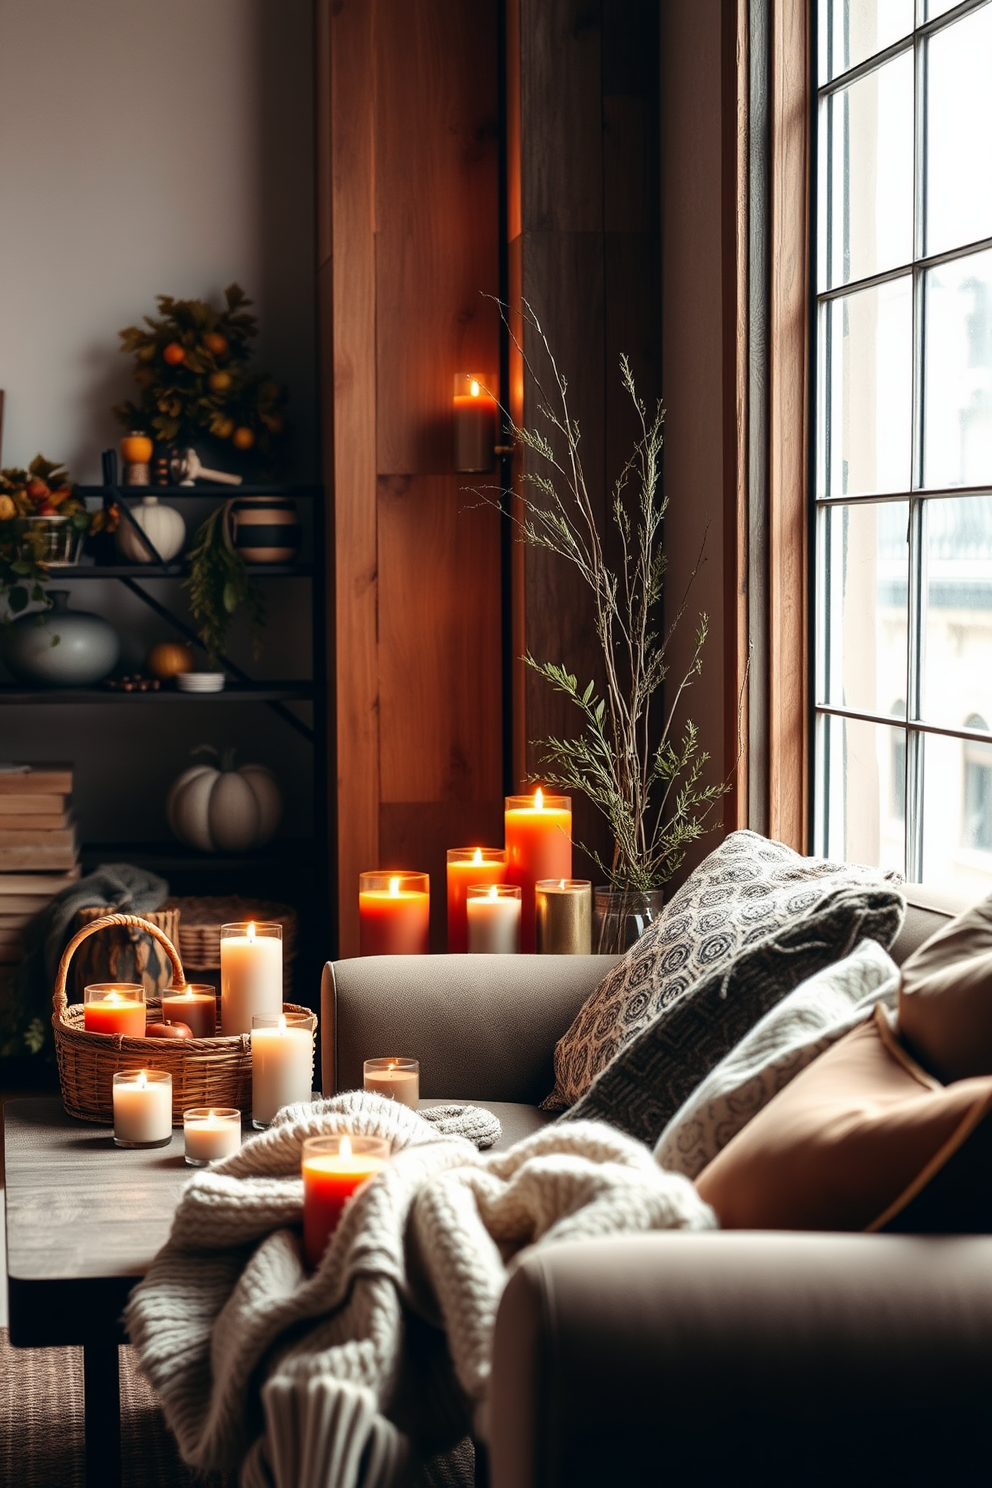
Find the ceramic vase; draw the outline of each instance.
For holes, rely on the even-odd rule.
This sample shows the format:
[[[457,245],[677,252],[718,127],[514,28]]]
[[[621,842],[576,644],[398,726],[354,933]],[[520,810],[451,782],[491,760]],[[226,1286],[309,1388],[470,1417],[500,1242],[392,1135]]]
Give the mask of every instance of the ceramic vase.
[[[246,563],[292,563],[303,539],[295,502],[283,497],[238,497],[229,504],[229,519],[231,538],[236,550]]]
[[[68,609],[69,591],[50,590],[51,610],[28,613],[9,625],[0,626],[0,649],[5,665],[18,680],[42,687],[86,687],[105,678],[116,665],[120,650],[118,636],[111,623],[99,615]]]

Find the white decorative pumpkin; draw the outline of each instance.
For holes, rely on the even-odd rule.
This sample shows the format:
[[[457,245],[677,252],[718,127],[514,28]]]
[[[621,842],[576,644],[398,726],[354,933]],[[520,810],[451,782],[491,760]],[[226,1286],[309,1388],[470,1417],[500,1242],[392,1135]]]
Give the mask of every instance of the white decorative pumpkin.
[[[186,529],[183,517],[175,508],[160,504],[156,496],[142,497],[139,504],[130,509],[135,522],[146,533],[163,561],[168,562],[180,552],[185,541]],[[117,532],[118,549],[129,561],[137,563],[151,563],[155,561],[145,544],[126,518],[122,517]]]
[[[234,751],[229,749],[220,754],[216,750],[204,748],[193,753],[208,752],[218,760],[218,764],[198,764],[184,771],[171,787],[166,802],[166,814],[170,828],[180,840],[204,852],[238,853],[263,845],[273,837],[281,820],[282,808],[281,792],[273,772],[259,764],[246,764],[238,769],[234,769]]]

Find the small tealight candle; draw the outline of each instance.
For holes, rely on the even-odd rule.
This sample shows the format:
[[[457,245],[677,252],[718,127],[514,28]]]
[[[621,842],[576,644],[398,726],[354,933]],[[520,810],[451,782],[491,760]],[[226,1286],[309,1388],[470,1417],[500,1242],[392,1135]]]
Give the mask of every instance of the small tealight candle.
[[[308,1264],[312,1269],[318,1266],[348,1200],[364,1182],[382,1170],[391,1155],[390,1142],[383,1138],[343,1134],[308,1138],[304,1141],[301,1163],[304,1195],[304,1252]]]
[[[146,1018],[143,986],[139,984],[122,984],[100,983],[84,987],[84,1031],[91,1032],[122,1035],[128,1037],[144,1038]]]
[[[117,1146],[129,1148],[161,1147],[172,1141],[172,1074],[161,1069],[114,1072],[112,1095],[113,1105],[114,1141]]]
[[[188,984],[182,992],[173,991],[162,996],[162,1017],[166,1022],[183,1023],[189,1027],[194,1038],[210,1038],[216,1034],[216,993],[213,987],[200,984]]]
[[[221,1027],[224,1036],[251,1033],[253,1015],[277,1017],[283,1005],[282,924],[249,922],[222,925],[220,941],[221,999]]]
[[[486,848],[454,848],[447,850],[447,948],[449,953],[464,953],[468,951],[466,910],[465,905],[467,888],[472,884],[487,884],[503,882],[505,878],[506,854],[504,849]]]
[[[359,899],[360,929],[360,952],[362,956],[379,955],[427,954],[429,949],[429,919],[430,913],[429,874],[407,871],[369,871],[360,874]]]
[[[564,879],[542,880],[535,885],[536,915],[536,948],[538,953],[586,955],[591,954],[592,932],[592,881]]]
[[[239,1149],[241,1141],[241,1113],[238,1109],[198,1107],[184,1111],[183,1116],[186,1164],[193,1166],[204,1166],[213,1161],[231,1155]]]
[[[382,1057],[364,1060],[364,1087],[366,1091],[375,1092],[389,1097],[413,1109],[417,1109],[419,1098],[419,1062],[414,1059],[399,1057]]]
[[[519,953],[522,903],[520,886],[505,884],[473,885],[468,888],[466,901],[468,948],[469,953],[500,954]]]
[[[253,1017],[251,1036],[252,1071],[252,1125],[259,1130],[267,1127],[283,1106],[311,1099],[313,1079],[313,1044],[314,1014],[280,1014],[278,1018]]]

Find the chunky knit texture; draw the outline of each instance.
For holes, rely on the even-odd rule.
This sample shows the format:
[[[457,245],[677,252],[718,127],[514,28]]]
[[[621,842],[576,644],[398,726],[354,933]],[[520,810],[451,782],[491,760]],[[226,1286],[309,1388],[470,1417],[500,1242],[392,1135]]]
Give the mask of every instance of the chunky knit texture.
[[[184,1191],[169,1239],[127,1306],[127,1326],[186,1460],[202,1469],[241,1467],[243,1488],[393,1488],[415,1458],[454,1446],[470,1427],[483,1436],[495,1312],[509,1273],[527,1247],[595,1235],[675,1228],[712,1228],[716,1220],[687,1179],[660,1171],[646,1148],[604,1125],[588,1122],[544,1128],[503,1153],[481,1155],[463,1136],[445,1135],[410,1109],[377,1095],[352,1092],[330,1099],[286,1108],[267,1131],[245,1143],[239,1153],[194,1175]],[[395,1154],[385,1169],[353,1198],[316,1273],[307,1273],[301,1255],[301,1149],[305,1137],[343,1131],[387,1137]]]

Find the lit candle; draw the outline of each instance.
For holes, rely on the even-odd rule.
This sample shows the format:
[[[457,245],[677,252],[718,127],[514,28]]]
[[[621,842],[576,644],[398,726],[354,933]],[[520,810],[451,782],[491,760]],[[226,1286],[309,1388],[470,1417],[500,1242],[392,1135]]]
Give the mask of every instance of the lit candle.
[[[216,992],[212,987],[201,985],[187,985],[182,993],[174,993],[162,996],[162,1016],[166,1021],[184,1023],[188,1026],[195,1038],[214,1037],[216,1030]]]
[[[464,953],[468,950],[465,902],[467,889],[470,884],[487,884],[503,882],[505,876],[506,856],[504,849],[482,848],[456,848],[447,850],[447,947],[449,953]]]
[[[527,953],[536,950],[535,903],[534,887],[539,879],[571,879],[571,801],[565,796],[545,796],[538,787],[533,797],[512,796],[506,798],[505,821],[507,860],[507,882],[518,884],[522,891],[521,949]]]
[[[283,1106],[311,1099],[313,1079],[313,1015],[280,1015],[276,1018],[253,1017],[251,1036],[252,1070],[252,1125],[259,1129],[268,1126]]]
[[[186,1164],[193,1166],[204,1166],[210,1162],[231,1155],[239,1149],[241,1141],[241,1112],[233,1108],[189,1108],[183,1114]]]
[[[365,872],[360,875],[359,907],[360,919],[360,955],[376,955],[425,954],[429,951],[429,874],[403,871],[399,872]]]
[[[282,965],[282,925],[250,922],[222,925],[220,944],[221,978],[221,1028],[224,1036],[251,1033],[253,1016],[278,1017],[282,1009],[283,970]]]
[[[501,954],[516,953],[520,950],[521,911],[522,903],[520,886],[493,883],[492,885],[473,885],[468,888],[466,901],[468,948],[469,953]]]
[[[128,1037],[144,1038],[146,1018],[143,986],[139,984],[112,984],[102,983],[84,987],[84,1031],[91,1032],[122,1035]]]
[[[337,1226],[346,1203],[359,1186],[385,1166],[390,1156],[390,1144],[387,1139],[344,1135],[308,1138],[303,1142],[302,1171],[304,1198],[304,1249],[307,1262],[313,1269],[319,1264],[330,1238]]]
[[[112,1094],[115,1144],[122,1147],[156,1147],[168,1144],[172,1136],[172,1075],[160,1070],[114,1072]]]
[[[488,472],[494,469],[498,405],[491,389],[498,387],[498,379],[495,374],[470,373],[457,373],[454,380],[454,466],[456,471],[465,473]]]
[[[544,954],[590,954],[592,935],[592,881],[561,879],[538,881],[535,887],[536,929],[536,950]]]
[[[399,1057],[384,1057],[364,1060],[364,1090],[382,1094],[416,1110],[419,1099],[419,1062],[414,1059]]]

